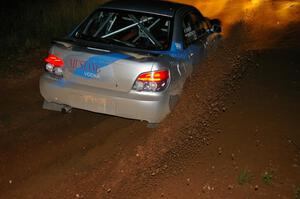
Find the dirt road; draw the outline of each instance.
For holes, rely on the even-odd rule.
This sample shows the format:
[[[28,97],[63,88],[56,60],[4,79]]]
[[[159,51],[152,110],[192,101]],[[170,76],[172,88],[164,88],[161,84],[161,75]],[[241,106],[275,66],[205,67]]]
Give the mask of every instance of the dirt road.
[[[254,56],[259,66],[248,71],[234,95],[226,99],[226,111],[218,117],[215,124],[210,127],[206,131],[210,138],[205,145],[197,146],[191,138],[185,142],[193,146],[188,155],[181,157],[183,152],[178,152],[178,162],[176,167],[172,167],[165,173],[149,181],[146,186],[140,187],[145,192],[136,196],[136,198],[240,198],[299,198],[300,167],[300,117],[299,113],[300,107],[299,103],[300,99],[300,63],[297,57],[297,51],[279,49],[275,50],[263,50]]]
[[[0,118],[0,199],[17,198],[202,198],[296,198],[297,190],[300,198],[300,128],[299,124],[300,98],[300,73],[298,27],[296,23],[283,30],[279,28],[272,32],[272,46],[263,46],[265,37],[248,38],[249,26],[241,21],[227,30],[228,33],[217,49],[213,49],[190,80],[185,84],[185,91],[174,112],[156,129],[148,129],[142,122],[76,110],[69,114],[62,114],[41,109],[42,99],[39,93],[38,80],[41,70],[38,61],[32,62],[38,66],[24,76],[1,79]]]

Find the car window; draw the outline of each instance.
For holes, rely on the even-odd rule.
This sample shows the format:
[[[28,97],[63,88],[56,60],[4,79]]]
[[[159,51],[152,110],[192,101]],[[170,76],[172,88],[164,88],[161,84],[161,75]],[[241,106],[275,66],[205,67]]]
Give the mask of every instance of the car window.
[[[150,50],[165,50],[169,49],[170,45],[171,31],[171,22],[172,18],[142,13],[120,11],[118,10],[110,10],[105,9],[97,11],[90,17],[85,21],[74,35],[74,37],[85,40],[92,41],[108,43],[117,45]]]
[[[206,20],[196,13],[194,12],[189,12],[183,19],[183,25],[184,39],[184,43],[185,47],[187,47],[191,44],[197,41],[203,37],[207,34],[207,30],[209,29],[209,25]]]

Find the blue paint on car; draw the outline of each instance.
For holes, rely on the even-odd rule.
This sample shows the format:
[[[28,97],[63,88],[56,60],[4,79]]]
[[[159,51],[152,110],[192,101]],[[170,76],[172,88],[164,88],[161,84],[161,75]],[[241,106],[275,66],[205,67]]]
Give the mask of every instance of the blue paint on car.
[[[125,54],[117,53],[109,53],[107,54],[92,56],[87,60],[79,67],[74,70],[74,75],[76,75],[81,77],[90,79],[91,78],[95,78],[100,69],[106,67],[115,62],[123,59],[127,59],[131,57],[130,56]]]
[[[163,55],[167,55],[174,58],[181,60],[188,60],[189,58],[189,54],[192,53],[196,55],[199,55],[201,51],[201,47],[199,45],[195,44],[191,44],[188,48],[184,48],[182,43],[172,42],[171,47],[169,51],[160,51],[159,54]]]

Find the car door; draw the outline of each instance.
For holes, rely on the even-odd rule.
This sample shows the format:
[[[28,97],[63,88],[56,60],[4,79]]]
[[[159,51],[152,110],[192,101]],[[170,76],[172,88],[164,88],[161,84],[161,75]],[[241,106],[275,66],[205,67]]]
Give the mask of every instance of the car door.
[[[201,16],[199,12],[194,11],[190,11],[184,15],[182,24],[183,28],[183,40],[185,51],[187,51],[188,55],[189,63],[190,61],[193,69],[194,67],[198,65],[205,54],[205,48],[207,44],[207,38],[209,34],[209,27],[204,17]]]

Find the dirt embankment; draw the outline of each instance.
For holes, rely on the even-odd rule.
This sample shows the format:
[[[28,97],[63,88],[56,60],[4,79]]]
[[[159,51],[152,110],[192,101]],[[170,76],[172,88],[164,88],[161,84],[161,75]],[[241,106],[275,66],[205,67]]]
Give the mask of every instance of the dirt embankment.
[[[289,49],[290,50],[271,50],[261,51],[254,56],[259,66],[251,69],[243,79],[236,93],[228,98],[225,103],[227,110],[218,117],[215,124],[206,131],[211,137],[211,141],[199,146],[193,145],[193,141],[188,141],[190,150],[184,156],[181,151],[177,156],[177,162],[175,167],[170,166],[167,172],[159,175],[144,186],[137,197],[147,196],[146,198],[265,198],[299,198],[299,184],[300,180],[299,161],[299,145],[300,141],[299,132],[299,114],[300,106],[296,103],[300,98],[299,60],[297,62],[297,51]]]

